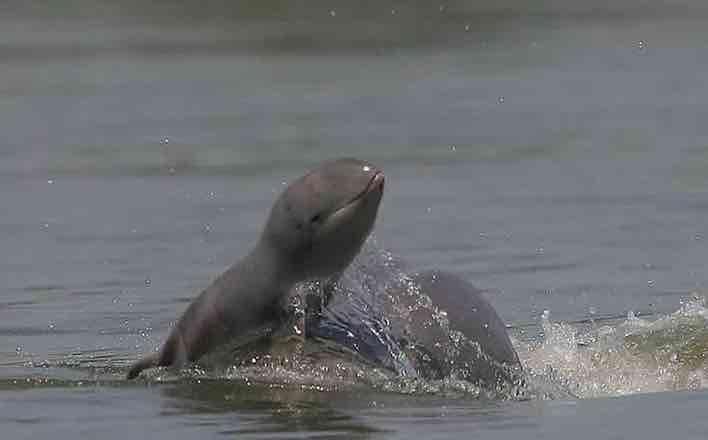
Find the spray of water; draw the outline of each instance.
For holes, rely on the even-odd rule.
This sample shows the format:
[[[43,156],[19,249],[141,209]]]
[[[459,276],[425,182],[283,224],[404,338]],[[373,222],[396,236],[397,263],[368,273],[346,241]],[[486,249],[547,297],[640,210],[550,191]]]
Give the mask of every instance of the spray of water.
[[[499,398],[563,399],[603,397],[653,392],[706,388],[708,384],[708,309],[703,295],[698,294],[682,303],[675,312],[665,316],[642,318],[630,313],[624,318],[591,326],[553,321],[550,311],[544,312],[539,321],[542,336],[531,342],[513,341],[523,365],[523,376],[490,390],[468,380],[475,367],[459,360],[469,358],[460,355],[475,349],[475,343],[450,327],[445,310],[438,309],[410,278],[399,259],[370,242],[341,280],[334,292],[330,323],[338,338],[293,337],[275,325],[265,326],[247,343],[240,343],[208,356],[190,370],[178,372],[157,369],[147,373],[147,380],[162,381],[202,378],[336,389],[364,386],[400,393],[428,393]],[[38,358],[25,353],[12,368],[89,372],[90,377],[124,376],[120,364],[129,364],[131,359],[123,354],[85,352]],[[402,343],[413,322],[422,316],[430,338],[423,347]],[[426,364],[426,348],[434,351],[445,365],[444,369],[433,360]],[[425,368],[444,370],[444,376],[431,378]],[[294,322],[298,334],[304,327],[300,313]],[[403,290],[395,296],[385,294],[392,286]],[[353,339],[349,344],[339,343],[348,337]]]

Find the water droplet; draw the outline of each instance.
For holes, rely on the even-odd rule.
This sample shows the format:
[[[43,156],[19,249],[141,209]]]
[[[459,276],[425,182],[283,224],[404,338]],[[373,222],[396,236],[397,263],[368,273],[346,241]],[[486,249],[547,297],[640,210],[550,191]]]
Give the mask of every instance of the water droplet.
[[[49,179],[48,178],[47,183],[51,185],[52,183],[53,185],[54,181],[53,179]]]
[[[18,345],[17,345],[15,350],[18,355],[22,353],[23,349],[22,346]]]
[[[330,10],[329,14],[330,14],[331,17],[335,17],[336,15],[336,11],[334,10]]]
[[[648,280],[647,285],[648,283],[648,287],[654,287],[655,285],[655,280]]]
[[[499,104],[503,104],[505,101],[505,97],[503,96],[499,96],[498,98],[498,102]]]
[[[464,28],[466,32],[470,31],[471,27],[468,23],[466,26],[465,24],[465,28]]]
[[[637,48],[641,51],[647,50],[646,49],[646,42],[643,40],[639,40],[637,44]]]
[[[146,280],[145,278],[145,286],[147,287],[151,286],[151,279],[147,278]]]
[[[167,137],[165,137],[161,139],[160,142],[161,145],[165,145],[169,144],[169,138]]]
[[[367,165],[366,165],[362,167],[363,171],[367,172],[371,171],[371,167]]]
[[[55,328],[55,323],[51,322],[50,322],[48,326],[48,327],[50,330],[54,330]]]
[[[451,145],[450,147],[450,151],[455,152],[456,152],[456,147],[455,145]]]
[[[392,9],[391,11],[391,15],[396,15],[396,9]]]

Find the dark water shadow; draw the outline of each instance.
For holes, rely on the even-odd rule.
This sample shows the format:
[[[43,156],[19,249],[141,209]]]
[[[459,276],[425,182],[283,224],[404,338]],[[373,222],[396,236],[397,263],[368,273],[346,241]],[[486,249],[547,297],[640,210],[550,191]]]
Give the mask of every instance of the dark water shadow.
[[[222,415],[232,413],[239,416],[225,420],[221,418],[219,424],[226,424],[220,428],[220,434],[239,435],[254,433],[275,435],[276,438],[291,436],[296,432],[309,434],[319,438],[368,438],[373,434],[387,432],[369,425],[364,419],[353,414],[354,410],[350,411],[343,407],[354,405],[366,407],[368,401],[365,394],[336,391],[322,391],[312,387],[257,384],[219,380],[197,380],[162,386],[160,391],[167,398],[163,411],[163,415]],[[198,417],[196,423],[205,423],[204,419]]]

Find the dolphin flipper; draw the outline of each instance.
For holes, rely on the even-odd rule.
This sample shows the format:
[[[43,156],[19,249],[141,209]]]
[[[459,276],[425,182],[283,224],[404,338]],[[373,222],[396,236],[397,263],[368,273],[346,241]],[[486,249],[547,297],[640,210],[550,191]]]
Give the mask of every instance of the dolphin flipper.
[[[133,379],[137,377],[143,370],[154,367],[158,366],[158,363],[160,355],[157,351],[140,359],[132,364],[127,374],[127,379]]]

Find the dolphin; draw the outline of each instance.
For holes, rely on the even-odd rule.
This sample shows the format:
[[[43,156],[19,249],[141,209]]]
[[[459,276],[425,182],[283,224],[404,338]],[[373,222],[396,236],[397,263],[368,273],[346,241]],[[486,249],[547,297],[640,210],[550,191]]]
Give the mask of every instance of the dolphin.
[[[522,385],[524,380],[521,364],[510,340],[504,323],[482,291],[458,275],[442,270],[409,271],[402,260],[372,246],[366,246],[363,253],[337,283],[337,288],[329,303],[313,317],[306,320],[308,337],[333,341],[372,364],[393,372],[397,375],[436,379],[456,377],[488,389],[500,390]]]
[[[406,321],[404,346],[427,376],[438,379],[453,375],[487,388],[521,384],[521,365],[507,332],[505,324],[482,291],[457,274],[440,270],[428,270],[411,274],[408,281],[392,291],[393,298],[401,302],[401,297],[418,298],[431,298],[428,306],[414,307]]]
[[[133,364],[126,375],[129,380],[135,378],[145,369],[159,366],[180,367],[198,360],[206,353],[236,337],[246,334],[281,313],[284,304],[296,284],[311,281],[326,281],[334,279],[346,269],[358,253],[373,228],[383,193],[385,178],[383,172],[368,162],[351,158],[345,158],[326,162],[290,184],[275,202],[259,239],[248,254],[222,274],[191,303],[171,331],[166,341],[158,352],[146,356]]]

